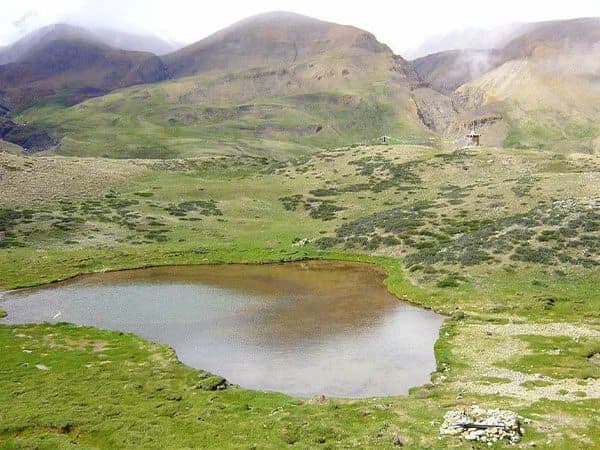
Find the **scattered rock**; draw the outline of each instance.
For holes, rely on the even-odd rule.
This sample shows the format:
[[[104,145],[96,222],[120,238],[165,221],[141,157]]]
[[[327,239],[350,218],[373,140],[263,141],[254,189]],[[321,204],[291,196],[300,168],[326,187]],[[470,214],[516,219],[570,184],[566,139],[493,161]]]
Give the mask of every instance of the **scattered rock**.
[[[49,369],[48,367],[42,364],[37,364],[39,365],[34,366],[38,369],[42,371],[48,371]]]
[[[393,440],[393,445],[396,446],[400,447],[404,446],[404,444],[402,438],[398,435],[396,435]]]
[[[310,239],[306,238],[304,238],[292,244],[293,247],[303,247],[310,243]]]
[[[208,391],[213,391],[222,390],[226,389],[229,385],[226,379],[218,376],[214,376],[209,374],[205,374],[199,381],[196,386],[196,389]]]
[[[505,439],[514,444],[520,441],[522,434],[519,417],[515,412],[496,409],[486,410],[474,405],[467,409],[459,410],[452,410],[447,412],[444,417],[444,421],[440,429],[440,436],[459,436],[468,441],[487,442],[496,442]]]

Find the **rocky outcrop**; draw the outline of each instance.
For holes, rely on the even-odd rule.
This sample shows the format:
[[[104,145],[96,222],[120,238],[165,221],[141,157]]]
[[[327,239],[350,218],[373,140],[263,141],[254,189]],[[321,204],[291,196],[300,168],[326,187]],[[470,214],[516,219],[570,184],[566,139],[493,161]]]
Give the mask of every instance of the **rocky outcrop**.
[[[13,143],[22,147],[29,153],[33,153],[48,150],[58,145],[59,140],[49,134],[46,130],[34,125],[24,125],[18,124],[5,117],[0,117],[0,139]]]
[[[458,436],[466,440],[493,444],[494,443],[503,440],[507,440],[514,445],[520,441],[524,431],[521,427],[521,418],[514,411],[496,409],[486,410],[474,405],[467,409],[459,410],[452,410],[447,412],[444,417],[444,421],[440,429],[440,436]]]
[[[452,99],[430,88],[419,88],[412,91],[412,97],[417,107],[419,117],[426,126],[434,131],[443,134],[446,132],[456,116],[456,111],[453,105]]]

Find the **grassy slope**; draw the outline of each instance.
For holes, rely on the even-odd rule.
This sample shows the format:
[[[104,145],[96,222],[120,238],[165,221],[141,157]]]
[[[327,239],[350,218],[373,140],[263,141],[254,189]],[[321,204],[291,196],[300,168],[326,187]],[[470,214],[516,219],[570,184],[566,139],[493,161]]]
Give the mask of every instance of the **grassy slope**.
[[[311,257],[365,260],[382,264],[389,273],[388,286],[397,296],[456,316],[443,329],[436,348],[439,369],[431,386],[415,389],[410,397],[357,401],[300,401],[276,394],[263,394],[235,388],[213,393],[194,389],[202,373],[180,366],[166,349],[149,345],[136,338],[91,329],[55,326],[1,327],[0,345],[6,358],[0,397],[11,404],[10,415],[1,417],[0,443],[52,447],[79,444],[90,446],[186,446],[204,443],[222,447],[280,447],[294,442],[297,447],[336,446],[390,447],[398,434],[409,447],[444,448],[462,443],[451,440],[437,441],[437,430],[446,408],[473,403],[515,409],[535,421],[527,428],[526,441],[544,442],[544,448],[578,448],[599,445],[598,424],[590,411],[599,408],[599,369],[586,357],[600,350],[599,277],[596,248],[600,223],[595,206],[600,161],[592,156],[549,157],[547,153],[482,149],[465,153],[415,146],[377,146],[340,149],[285,165],[241,157],[163,161],[122,161],[123,168],[137,174],[126,182],[116,175],[78,196],[77,179],[95,177],[81,165],[59,166],[61,159],[27,158],[20,163],[8,155],[12,175],[39,167],[59,167],[55,181],[46,180],[43,187],[53,192],[68,179],[74,190],[40,203],[35,181],[24,185],[18,175],[10,178],[1,218],[11,229],[0,251],[0,286],[7,288],[38,284],[86,272],[148,265],[223,262],[266,262]],[[95,352],[86,339],[107,341],[107,351]],[[307,247],[293,247],[294,240],[311,238]],[[97,395],[80,400],[90,390],[111,395]],[[64,347],[51,346],[54,340],[67,342]],[[68,378],[68,389],[55,388]],[[53,383],[40,383],[41,377],[51,378]],[[33,368],[41,362],[49,371]],[[111,161],[95,160],[100,166]]]
[[[143,85],[121,90],[68,108],[56,103],[40,105],[25,112],[18,120],[54,130],[62,139],[57,153],[66,155],[152,158],[187,157],[205,154],[243,154],[273,156],[279,159],[287,159],[314,152],[319,148],[375,141],[384,134],[404,136],[407,142],[427,142],[434,137],[419,124],[404,75],[392,70],[395,64],[391,54],[375,54],[357,57],[327,53],[319,58],[296,62],[293,66],[267,69],[255,69],[237,73],[213,72],[151,85]]]
[[[0,139],[0,153],[19,154],[21,154],[23,150],[21,147],[15,144],[8,142],[4,141]]]

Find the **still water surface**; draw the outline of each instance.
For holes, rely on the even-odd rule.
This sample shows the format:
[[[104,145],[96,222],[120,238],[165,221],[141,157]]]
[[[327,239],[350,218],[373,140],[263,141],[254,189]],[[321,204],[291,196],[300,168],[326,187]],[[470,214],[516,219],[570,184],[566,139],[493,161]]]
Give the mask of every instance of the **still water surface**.
[[[347,263],[317,261],[276,265],[241,265],[166,267],[82,276],[70,281],[40,288],[7,293],[0,301],[0,306],[9,313],[4,323],[52,322],[63,321],[135,333],[148,339],[172,346],[183,363],[224,376],[231,382],[247,388],[278,391],[300,396],[326,395],[344,397],[359,397],[404,394],[410,387],[426,383],[435,367],[433,347],[444,317],[399,301],[385,289],[383,272],[373,266]]]

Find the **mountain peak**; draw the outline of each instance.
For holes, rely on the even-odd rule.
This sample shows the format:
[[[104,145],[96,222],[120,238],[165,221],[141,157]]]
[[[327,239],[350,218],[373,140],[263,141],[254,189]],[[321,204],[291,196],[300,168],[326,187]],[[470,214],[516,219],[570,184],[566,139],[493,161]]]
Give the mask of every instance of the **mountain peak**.
[[[332,23],[294,13],[282,11],[274,11],[253,16],[238,22],[198,42],[167,56],[166,60],[175,75],[183,76],[214,69],[234,70],[238,68],[245,68],[286,65],[331,52],[344,52],[348,54],[381,53],[386,52],[392,54],[390,48],[381,43],[370,33],[355,27]]]
[[[15,62],[20,62],[29,58],[42,47],[53,41],[60,40],[74,40],[95,42],[96,40],[93,34],[87,30],[83,28],[63,23],[58,23],[43,27],[32,32],[17,41],[0,52],[0,65]]]

